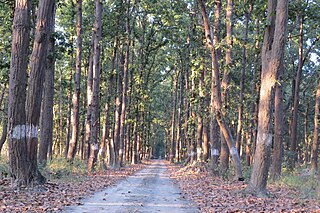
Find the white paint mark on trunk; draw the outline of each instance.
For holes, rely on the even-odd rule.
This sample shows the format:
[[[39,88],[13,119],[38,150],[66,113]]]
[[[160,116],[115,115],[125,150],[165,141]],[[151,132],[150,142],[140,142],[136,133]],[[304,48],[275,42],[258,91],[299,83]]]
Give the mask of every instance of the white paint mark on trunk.
[[[19,140],[23,138],[38,138],[38,126],[35,126],[31,124],[27,125],[17,125],[13,128],[11,136],[12,139],[16,139]]]
[[[198,147],[197,149],[197,153],[201,154],[202,152],[202,148]]]
[[[219,150],[217,149],[212,149],[211,154],[213,156],[219,156]]]
[[[237,154],[237,150],[236,147],[232,147],[230,151],[231,156],[232,155],[236,155]]]
[[[91,149],[95,151],[99,149],[98,146],[98,144],[96,143],[91,145]]]
[[[258,135],[257,140],[257,144],[263,143],[267,146],[271,146],[272,144],[272,134],[265,133],[261,133],[263,134]]]
[[[124,151],[123,149],[119,149],[119,155],[121,155],[125,152]]]

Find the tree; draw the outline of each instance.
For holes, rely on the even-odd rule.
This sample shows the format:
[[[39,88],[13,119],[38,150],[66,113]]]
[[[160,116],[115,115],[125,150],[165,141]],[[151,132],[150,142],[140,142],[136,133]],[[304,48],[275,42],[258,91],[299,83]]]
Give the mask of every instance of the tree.
[[[286,38],[287,18],[288,4],[288,0],[268,0],[268,13],[267,20],[269,24],[266,27],[264,37],[264,41],[262,49],[262,60],[261,83],[259,108],[258,121],[258,127],[256,147],[254,158],[254,162],[249,185],[248,184],[248,189],[253,191],[258,194],[265,194],[267,193],[266,189],[268,174],[270,163],[270,158],[272,142],[271,123],[273,91],[277,81],[279,71],[283,62],[284,53],[284,49]]]
[[[54,47],[55,39],[53,33],[54,33],[55,13],[56,8],[55,6],[51,9],[54,10],[51,14],[51,16],[48,22],[49,33],[50,37],[49,38],[49,42],[46,65],[45,77],[43,97],[42,104],[41,118],[40,125],[40,134],[39,157],[39,162],[46,166],[47,156],[52,152],[48,150],[52,148],[53,132],[53,113],[54,91],[54,74],[55,68],[54,70],[55,64]]]
[[[10,165],[11,173],[14,181],[17,186],[26,185],[30,185],[37,182],[41,183],[45,180],[38,170],[37,165],[38,128],[39,122],[43,83],[45,59],[47,55],[48,34],[49,30],[48,21],[53,14],[54,1],[50,0],[48,1],[40,0],[33,48],[30,65],[30,79],[28,88],[27,99],[26,96],[26,89],[27,81],[26,77],[27,61],[27,55],[29,41],[30,1],[22,0],[18,0],[16,6],[13,30],[13,37],[9,89],[9,137]]]
[[[92,110],[91,119],[91,126],[90,149],[90,155],[88,165],[88,171],[92,171],[94,168],[97,160],[97,156],[99,148],[98,138],[99,134],[99,124],[100,126],[99,117],[99,109],[100,77],[100,71],[101,67],[100,62],[100,47],[102,22],[102,3],[100,0],[96,0],[95,3],[96,8],[95,11],[95,18],[94,31],[93,36],[94,34],[93,63],[93,80],[92,93],[93,99],[92,97],[91,112]]]
[[[8,127],[9,159],[10,171],[14,181],[17,186],[23,185],[27,185],[31,182],[33,177],[30,176],[27,169],[28,165],[26,148],[27,148],[26,140],[27,132],[25,105],[26,96],[27,74],[26,72],[27,68],[27,60],[23,60],[28,57],[28,52],[30,29],[30,6],[31,1],[27,0],[17,0],[14,16],[12,38],[12,44],[9,87],[8,118]],[[31,132],[28,126],[28,138]],[[37,137],[37,132],[33,132]]]
[[[320,111],[320,80],[318,80],[318,85],[316,91],[315,102],[315,106],[314,123],[313,142],[312,147],[311,164],[311,168],[315,173],[318,169],[318,156],[319,138],[319,123],[320,117],[319,119]]]
[[[228,145],[228,147],[232,156],[232,161],[236,171],[236,178],[243,181],[242,173],[242,169],[239,155],[236,149],[234,140],[232,137],[231,132],[229,128],[226,124],[226,122],[222,112],[222,108],[221,89],[219,68],[218,61],[215,49],[213,45],[213,41],[212,37],[205,5],[203,1],[199,0],[199,4],[201,9],[202,16],[204,24],[205,33],[205,37],[207,44],[210,49],[211,53],[212,73],[212,87],[211,104],[213,108],[214,115],[220,128],[220,130]]]
[[[281,65],[279,73],[279,80],[276,86],[275,90],[274,111],[274,135],[273,152],[272,157],[271,178],[274,180],[280,179],[279,178],[281,174],[282,165],[283,143],[284,118],[283,99],[283,86],[282,75],[284,67]]]
[[[74,79],[74,90],[72,99],[72,103],[73,111],[71,116],[72,126],[72,133],[71,140],[69,144],[68,155],[68,160],[72,161],[75,156],[78,142],[79,134],[79,115],[80,103],[79,105],[80,99],[81,70],[82,54],[82,0],[77,0],[77,40],[76,61],[76,65]]]

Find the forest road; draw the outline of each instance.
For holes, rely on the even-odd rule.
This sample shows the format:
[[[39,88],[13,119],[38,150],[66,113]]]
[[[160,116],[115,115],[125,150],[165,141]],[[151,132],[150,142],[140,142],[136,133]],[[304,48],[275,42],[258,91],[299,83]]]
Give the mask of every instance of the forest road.
[[[84,205],[67,207],[63,212],[86,213],[96,213],[100,212],[115,213],[141,213],[139,212],[148,213],[162,212],[169,213],[197,213],[201,211],[191,202],[182,197],[181,191],[179,189],[169,177],[167,170],[167,165],[166,161],[160,160],[152,160],[144,169],[127,178],[115,185],[80,201]]]

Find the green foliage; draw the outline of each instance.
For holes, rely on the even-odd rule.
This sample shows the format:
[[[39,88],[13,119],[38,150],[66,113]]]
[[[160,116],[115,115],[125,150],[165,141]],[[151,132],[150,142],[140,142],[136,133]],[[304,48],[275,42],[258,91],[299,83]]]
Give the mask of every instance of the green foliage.
[[[295,171],[294,173],[287,173],[285,171],[282,175],[281,179],[275,182],[277,184],[281,186],[286,186],[299,191],[301,195],[301,197],[306,199],[309,198],[320,198],[320,188],[319,177],[316,176],[318,175],[310,174],[308,169],[304,169],[304,170]]]
[[[2,178],[9,177],[10,172],[8,163],[8,159],[4,156],[0,156],[0,179]]]
[[[85,174],[86,174],[86,166],[84,162],[77,158],[76,157],[72,163],[68,162],[65,158],[60,157],[56,157],[49,161],[47,166],[44,169],[44,167],[40,165],[40,171],[49,179],[68,179],[72,180],[73,177],[77,176],[79,177]]]

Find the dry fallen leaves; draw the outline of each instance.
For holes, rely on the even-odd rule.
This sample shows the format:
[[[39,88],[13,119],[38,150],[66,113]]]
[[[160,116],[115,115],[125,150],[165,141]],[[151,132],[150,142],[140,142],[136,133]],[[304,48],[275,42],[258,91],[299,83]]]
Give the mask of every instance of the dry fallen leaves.
[[[114,184],[121,179],[122,179],[141,169],[142,165],[138,165],[130,166],[116,170],[107,170],[105,173],[85,176],[76,181],[69,182],[63,181],[50,181],[44,185],[35,187],[33,188],[16,190],[11,188],[9,179],[2,179],[0,182],[0,212],[10,213],[19,212],[58,212],[65,206],[81,204],[79,200],[85,196],[93,193]],[[76,179],[80,177],[75,176],[70,178]]]
[[[181,167],[172,165],[169,170],[171,174],[171,178],[175,180],[184,194],[184,196],[190,199],[198,205],[202,212],[206,213],[207,212],[320,212],[320,205],[318,200],[297,199],[298,196],[296,191],[289,188],[285,188],[273,185],[269,185],[268,188],[271,196],[267,198],[259,198],[243,192],[246,186],[246,183],[235,181],[226,181],[219,178],[210,176],[206,171],[197,169],[196,167],[181,168]]]

